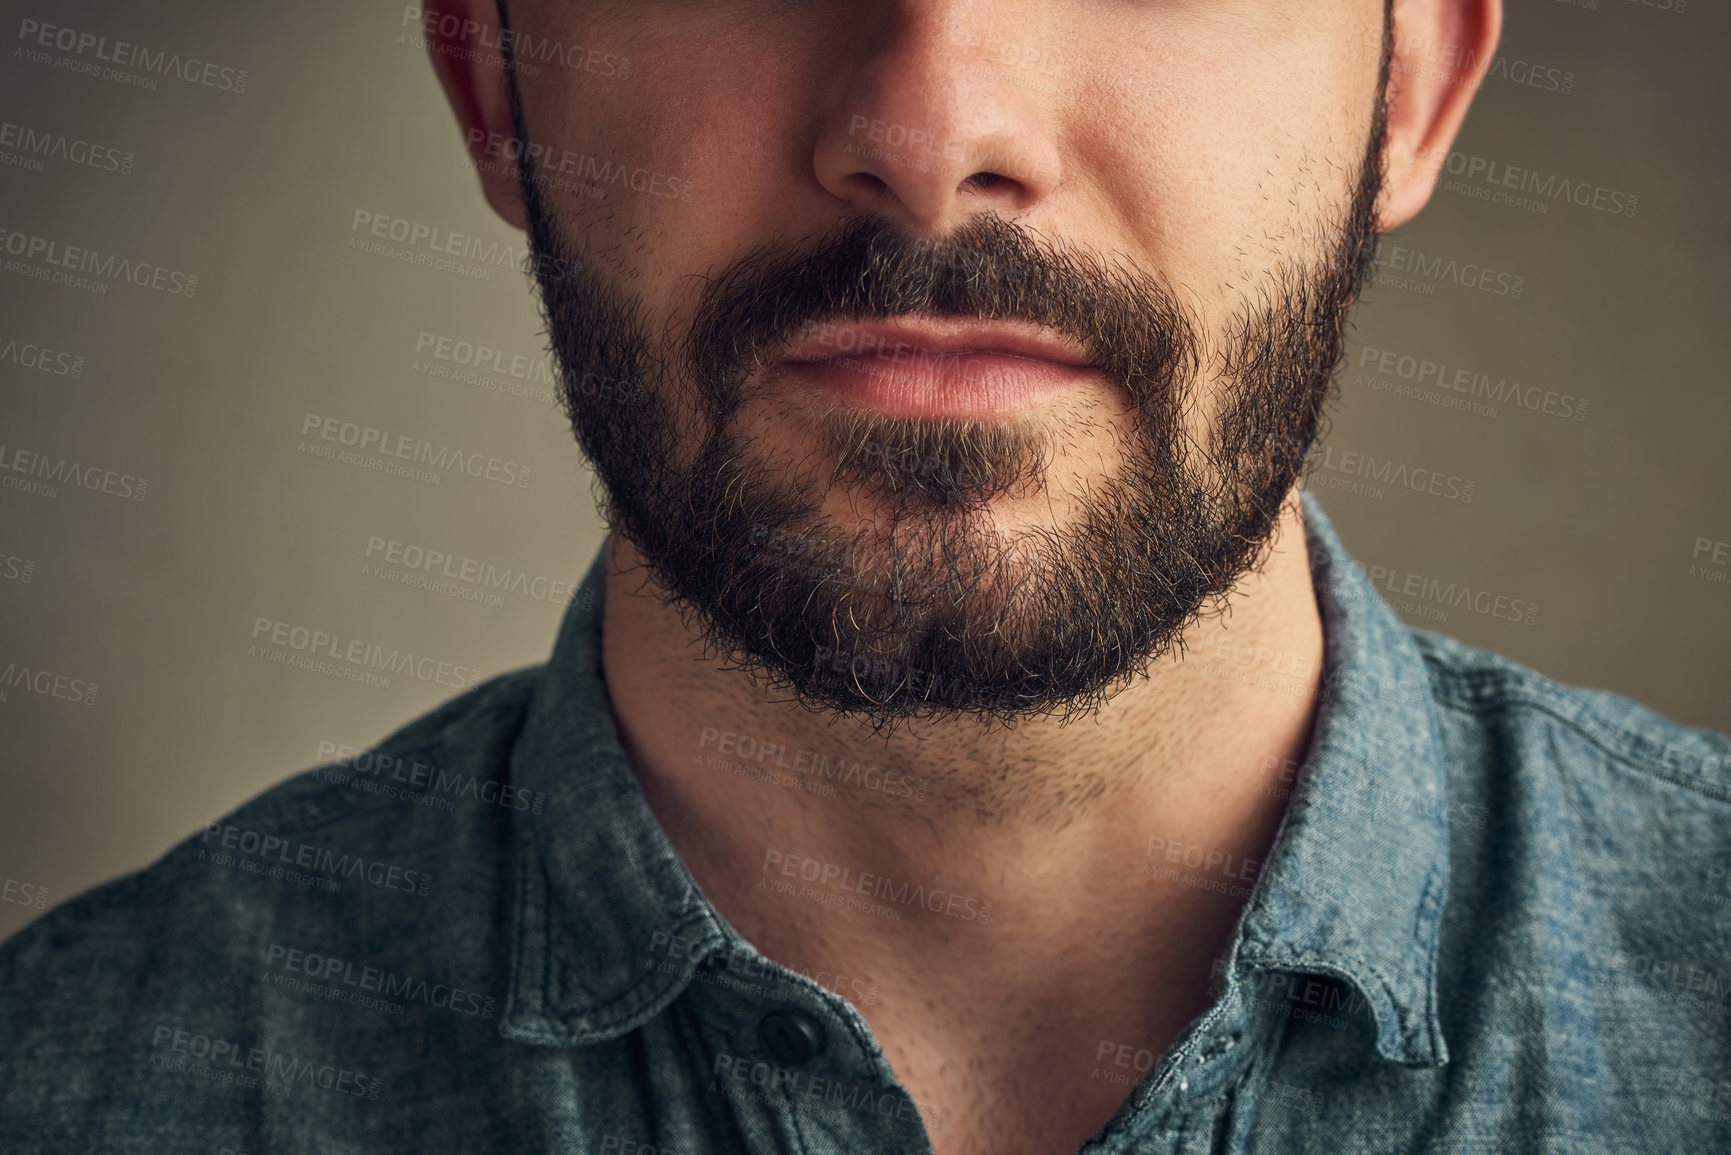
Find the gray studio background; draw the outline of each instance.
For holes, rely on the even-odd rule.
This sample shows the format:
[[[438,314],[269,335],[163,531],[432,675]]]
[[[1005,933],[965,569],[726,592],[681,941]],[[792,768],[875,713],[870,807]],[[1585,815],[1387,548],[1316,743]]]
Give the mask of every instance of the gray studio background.
[[[163,267],[167,289],[113,281],[104,292],[38,280],[42,262],[0,254],[0,467],[16,479],[19,452],[77,464],[97,488],[0,489],[0,685],[0,877],[47,892],[47,906],[153,859],[204,823],[321,758],[321,744],[365,745],[458,691],[435,674],[371,686],[250,655],[259,618],[407,651],[486,675],[545,659],[560,616],[558,585],[577,582],[602,538],[586,469],[548,392],[538,321],[525,281],[507,266],[468,261],[488,278],[409,264],[351,246],[358,212],[511,243],[519,241],[487,208],[403,5],[313,2],[257,7],[193,0],[157,5],[57,1],[5,5],[9,45],[0,68],[0,121],[115,150],[85,164],[1,144],[0,229]],[[1312,483],[1356,557],[1399,588],[1407,619],[1497,650],[1560,680],[1621,691],[1687,723],[1731,730],[1731,461],[1725,363],[1727,20],[1718,5],[1511,0],[1501,53],[1429,209],[1383,246],[1383,275],[1361,304],[1333,427]],[[437,484],[346,465],[303,448],[309,413],[530,467],[527,486],[435,469]],[[28,19],[212,62],[211,84],[161,77],[152,89],[30,58],[17,34]],[[401,585],[364,569],[385,559],[375,538],[527,575],[525,587],[484,601]],[[1427,359],[1450,380],[1519,383],[1491,413],[1444,407]],[[1523,192],[1545,210],[1487,199],[1528,172],[1591,190],[1584,204]],[[1535,616],[1444,605],[1434,591],[1452,585],[1539,607]],[[439,341],[499,349],[498,366],[452,378]],[[15,885],[0,906],[0,937],[39,914]]]

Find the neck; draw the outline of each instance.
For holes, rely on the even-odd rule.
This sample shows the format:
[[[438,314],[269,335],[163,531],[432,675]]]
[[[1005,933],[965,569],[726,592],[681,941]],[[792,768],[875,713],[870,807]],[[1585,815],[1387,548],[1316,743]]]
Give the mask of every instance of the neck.
[[[1235,920],[1284,812],[1292,765],[1302,761],[1312,727],[1324,645],[1297,498],[1287,502],[1266,563],[1242,579],[1222,612],[1195,623],[1184,635],[1186,656],[1168,655],[1081,721],[1038,719],[992,728],[970,719],[911,723],[890,733],[801,708],[704,653],[700,639],[662,599],[632,545],[614,534],[603,623],[603,670],[620,733],[652,809],[709,899],[761,951],[801,970],[847,961],[885,973],[970,973],[965,964],[1014,942],[1070,944],[1112,938],[1123,966],[1205,964]],[[1247,655],[1279,655],[1272,689],[1267,668],[1233,661]],[[1174,924],[1200,933],[1172,937]]]

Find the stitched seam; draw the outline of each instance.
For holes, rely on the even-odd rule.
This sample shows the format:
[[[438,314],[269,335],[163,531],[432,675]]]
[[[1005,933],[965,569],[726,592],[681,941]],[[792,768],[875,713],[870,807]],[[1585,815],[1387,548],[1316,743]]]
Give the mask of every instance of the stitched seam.
[[[1731,801],[1731,785],[1724,786],[1685,777],[1614,743],[1616,738],[1639,736],[1650,741],[1661,741],[1655,736],[1619,728],[1583,701],[1570,702],[1577,715],[1572,717],[1562,712],[1556,700],[1562,696],[1530,675],[1506,670],[1461,671],[1444,666],[1428,652],[1424,657],[1438,696],[1438,704],[1461,715],[1478,718],[1524,708],[1544,713],[1609,756],[1642,773],[1720,801]],[[1680,736],[1699,743],[1700,735],[1690,733]]]
[[[1543,701],[1522,697],[1518,700],[1473,704],[1461,702],[1446,702],[1441,705],[1463,715],[1478,718],[1491,714],[1507,713],[1512,709],[1531,708],[1547,715],[1563,725],[1611,758],[1633,770],[1717,801],[1731,802],[1731,784],[1723,787],[1683,776],[1662,766],[1648,762],[1625,750],[1617,749],[1603,736],[1562,714]],[[1612,729],[1604,720],[1591,715],[1608,729]]]

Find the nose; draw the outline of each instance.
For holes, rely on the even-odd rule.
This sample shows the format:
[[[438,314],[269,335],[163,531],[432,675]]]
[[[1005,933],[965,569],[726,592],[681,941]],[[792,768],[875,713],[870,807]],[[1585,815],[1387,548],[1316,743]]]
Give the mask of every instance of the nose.
[[[844,79],[834,104],[828,109],[815,147],[814,166],[820,185],[855,211],[895,219],[915,235],[939,237],[984,208],[1009,216],[1021,215],[1051,195],[1062,179],[1051,97],[1038,94],[983,58],[978,46],[1015,34],[1017,14],[1029,6],[953,2],[949,0],[903,0],[894,3],[860,4],[855,45],[841,62]]]

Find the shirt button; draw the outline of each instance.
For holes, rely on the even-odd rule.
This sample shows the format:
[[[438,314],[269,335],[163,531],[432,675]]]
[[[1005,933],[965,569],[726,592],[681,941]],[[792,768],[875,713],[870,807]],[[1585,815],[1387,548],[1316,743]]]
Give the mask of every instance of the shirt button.
[[[759,1023],[757,1032],[760,1043],[776,1062],[786,1066],[802,1066],[810,1062],[822,1049],[823,1035],[821,1025],[804,1013],[790,1008],[769,1013]]]

